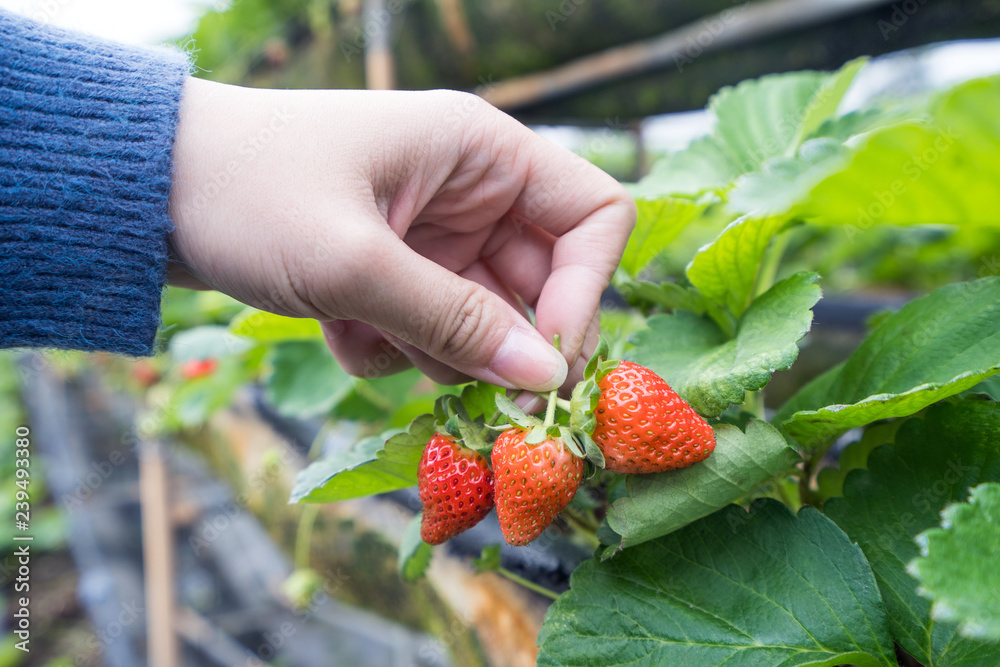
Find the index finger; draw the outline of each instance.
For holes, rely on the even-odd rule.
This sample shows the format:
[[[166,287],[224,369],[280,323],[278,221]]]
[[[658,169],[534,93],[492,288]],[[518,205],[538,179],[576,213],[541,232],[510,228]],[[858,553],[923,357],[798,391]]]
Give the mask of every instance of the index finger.
[[[556,237],[552,258],[551,271],[542,288],[536,307],[536,326],[547,339],[560,334],[564,356],[575,361],[582,352],[588,327],[598,311],[601,295],[618,265],[636,219],[636,208],[631,196],[616,180],[582,158],[533,133],[525,142],[523,156],[528,162],[527,178],[514,207],[527,221],[548,231]]]

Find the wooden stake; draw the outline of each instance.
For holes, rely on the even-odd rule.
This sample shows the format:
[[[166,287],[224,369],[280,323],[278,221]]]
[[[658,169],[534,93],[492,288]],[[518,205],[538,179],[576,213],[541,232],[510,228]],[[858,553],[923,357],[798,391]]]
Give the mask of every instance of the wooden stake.
[[[773,0],[741,4],[654,38],[608,49],[596,54],[579,58],[549,70],[485,85],[476,92],[493,105],[505,109],[514,109],[566,96],[610,80],[643,72],[675,62],[684,62],[689,50],[696,47],[698,55],[828,21],[886,4],[892,0]]]
[[[142,523],[142,539],[146,604],[147,648],[148,663],[150,667],[179,667],[179,654],[175,626],[174,589],[174,559],[173,528],[170,520],[169,505],[169,471],[162,452],[162,444],[157,441],[148,441],[143,443],[142,453],[139,464]]]
[[[385,0],[364,0],[363,28],[366,32],[367,42],[365,50],[365,65],[366,87],[370,90],[390,90],[395,88],[395,68],[390,43],[390,35],[393,15],[386,7]]]

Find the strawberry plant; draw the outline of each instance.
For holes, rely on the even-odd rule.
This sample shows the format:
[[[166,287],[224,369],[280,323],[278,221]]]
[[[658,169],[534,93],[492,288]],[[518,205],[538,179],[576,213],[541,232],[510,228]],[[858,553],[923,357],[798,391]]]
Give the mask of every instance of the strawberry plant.
[[[631,308],[603,314],[610,348],[597,355],[570,396],[550,396],[543,416],[524,415],[506,393],[483,383],[436,388],[411,372],[397,379],[349,379],[326,355],[318,325],[247,310],[229,325],[184,331],[170,344],[178,359],[218,358],[218,370],[188,383],[214,400],[248,377],[263,381],[268,399],[285,415],[356,419],[384,430],[309,465],[298,477],[292,502],[327,503],[419,485],[425,513],[403,539],[402,570],[410,579],[426,569],[433,548],[481,519],[492,503],[508,542],[523,545],[545,531],[594,548],[549,609],[538,640],[541,665],[999,665],[1000,661],[997,496],[1000,467],[1000,278],[995,254],[1000,220],[1000,78],[971,81],[920,99],[872,104],[840,114],[841,100],[865,62],[859,59],[833,73],[803,72],[770,76],[719,91],[709,103],[712,131],[664,158],[632,190],[640,215],[614,283]],[[789,369],[810,342],[814,311],[822,292],[872,286],[880,276],[928,289],[896,310],[877,313],[849,356],[783,396],[768,387],[775,373]],[[945,258],[934,275],[907,276],[931,255],[910,254],[913,265],[899,259],[907,244],[923,243]],[[504,571],[493,548],[476,567]]]

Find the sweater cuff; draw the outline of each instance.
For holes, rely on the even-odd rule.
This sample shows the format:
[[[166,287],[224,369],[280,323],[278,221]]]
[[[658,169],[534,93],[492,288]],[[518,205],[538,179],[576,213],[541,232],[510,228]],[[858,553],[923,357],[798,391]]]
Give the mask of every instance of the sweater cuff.
[[[47,26],[0,11],[0,347],[50,347],[106,351],[138,355],[151,353],[159,321],[160,298],[166,275],[172,149],[184,77],[191,71],[187,56],[175,50],[123,46]]]

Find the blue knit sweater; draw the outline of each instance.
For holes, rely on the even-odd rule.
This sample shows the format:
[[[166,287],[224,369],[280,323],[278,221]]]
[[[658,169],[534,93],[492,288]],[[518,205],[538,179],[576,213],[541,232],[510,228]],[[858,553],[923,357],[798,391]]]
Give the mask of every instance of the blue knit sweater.
[[[142,354],[151,352],[159,320],[159,305],[167,261],[168,201],[171,184],[171,155],[183,80],[190,67],[185,55],[171,50],[126,47],[35,23],[0,10],[0,347],[54,347]]]

